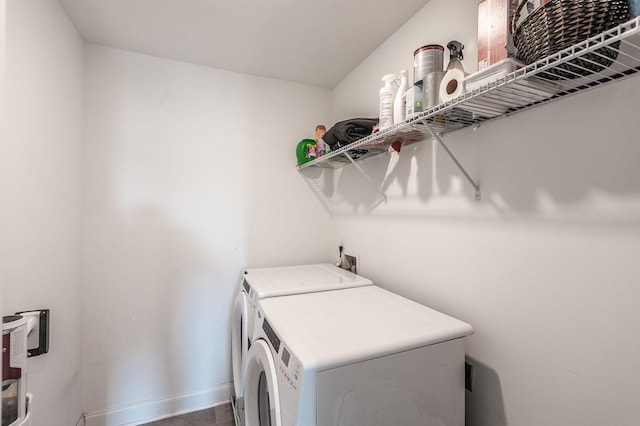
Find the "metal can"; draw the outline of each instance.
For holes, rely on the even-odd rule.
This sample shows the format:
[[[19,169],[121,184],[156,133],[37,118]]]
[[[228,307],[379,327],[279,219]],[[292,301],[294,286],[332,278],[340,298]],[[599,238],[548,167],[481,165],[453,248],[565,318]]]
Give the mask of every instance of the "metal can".
[[[430,44],[419,48],[414,53],[414,84],[423,80],[428,73],[443,71],[443,61],[444,47],[436,44]]]
[[[423,81],[423,112],[439,104],[440,103],[439,94],[439,90],[441,82],[445,74],[445,71],[435,71],[427,74]]]

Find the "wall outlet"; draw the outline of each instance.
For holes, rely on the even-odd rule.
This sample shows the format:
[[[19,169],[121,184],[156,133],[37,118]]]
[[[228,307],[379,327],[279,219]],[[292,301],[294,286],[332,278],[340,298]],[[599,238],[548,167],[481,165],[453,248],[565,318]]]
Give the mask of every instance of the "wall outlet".
[[[355,274],[357,274],[359,264],[358,260],[358,256],[348,255],[350,254],[345,254],[342,263],[341,267]]]

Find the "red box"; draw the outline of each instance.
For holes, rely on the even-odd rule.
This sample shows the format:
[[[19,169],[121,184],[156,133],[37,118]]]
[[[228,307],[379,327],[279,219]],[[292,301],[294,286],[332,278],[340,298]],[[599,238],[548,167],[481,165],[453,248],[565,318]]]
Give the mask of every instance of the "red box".
[[[516,57],[516,49],[510,41],[509,25],[511,25],[511,20],[519,4],[519,0],[482,0],[478,6],[478,71],[486,68],[508,57]]]

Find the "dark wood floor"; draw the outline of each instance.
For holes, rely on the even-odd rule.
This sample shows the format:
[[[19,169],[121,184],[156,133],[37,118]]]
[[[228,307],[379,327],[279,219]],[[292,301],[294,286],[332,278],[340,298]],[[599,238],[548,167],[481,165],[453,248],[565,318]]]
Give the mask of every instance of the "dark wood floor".
[[[144,426],[235,426],[233,412],[230,404],[224,404],[215,407],[182,415],[144,424]]]

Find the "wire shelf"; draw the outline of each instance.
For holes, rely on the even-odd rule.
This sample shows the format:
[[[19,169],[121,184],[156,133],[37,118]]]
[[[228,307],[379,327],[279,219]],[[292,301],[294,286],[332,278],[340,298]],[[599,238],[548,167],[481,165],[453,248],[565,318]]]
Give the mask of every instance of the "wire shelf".
[[[356,161],[371,157],[388,151],[389,147],[398,147],[433,137],[428,125],[438,136],[471,126],[477,126],[486,121],[506,116],[577,93],[614,82],[640,73],[640,16],[556,53],[467,92],[452,100],[438,105],[404,122],[364,138],[298,167],[299,170],[309,167],[339,168]]]

